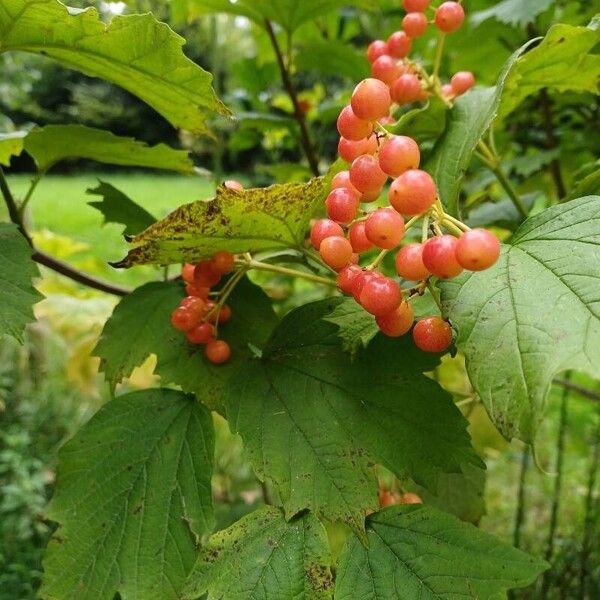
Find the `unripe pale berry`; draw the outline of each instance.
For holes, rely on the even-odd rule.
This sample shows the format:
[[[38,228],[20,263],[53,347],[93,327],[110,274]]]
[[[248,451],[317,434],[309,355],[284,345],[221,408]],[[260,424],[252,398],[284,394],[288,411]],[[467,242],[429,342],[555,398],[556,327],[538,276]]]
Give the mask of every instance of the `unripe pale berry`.
[[[441,92],[443,96],[450,99],[454,98],[456,94],[455,93],[454,89],[451,84],[443,84],[441,88]]]
[[[465,17],[464,9],[458,2],[452,1],[445,1],[437,9],[435,15],[435,24],[443,33],[451,33],[459,29],[463,22]]]
[[[342,137],[339,141],[338,146],[338,154],[345,161],[350,163],[360,156],[366,154],[372,154],[376,152],[378,147],[376,135],[372,135],[365,139],[357,141],[348,140]]]
[[[388,86],[383,82],[378,79],[372,78],[367,78],[360,82],[354,89],[351,100],[351,106],[355,115],[361,119],[368,121],[374,121],[390,114],[391,98]]]
[[[346,106],[340,113],[337,122],[337,128],[341,136],[349,140],[356,141],[366,138],[373,132],[373,124],[357,117],[354,113],[351,106]]]
[[[474,271],[480,271],[488,268],[495,264],[499,257],[500,253],[500,243],[497,237],[490,232],[484,229],[473,229],[465,233],[460,237],[456,246],[456,257],[459,263],[465,268]]]
[[[382,188],[387,180],[387,175],[381,169],[377,158],[369,154],[360,156],[354,160],[350,168],[350,180],[354,187],[363,193],[376,191]]]
[[[428,18],[421,12],[410,12],[403,18],[402,25],[403,29],[410,38],[417,38],[421,36],[426,32],[428,25]]]
[[[397,63],[395,59],[388,55],[382,55],[373,62],[371,69],[372,76],[390,86],[403,74],[405,73],[405,67],[401,64]]]
[[[338,274],[337,279],[337,285],[340,290],[346,294],[351,294],[352,292],[354,282],[357,277],[361,276],[362,270],[359,266],[355,265],[350,265],[341,269]]]
[[[417,169],[412,169],[403,173],[392,182],[389,192],[389,199],[391,204],[399,213],[407,215],[415,215],[423,213],[433,205],[437,196],[437,192],[435,184],[430,175],[424,171]]]
[[[461,95],[470,89],[475,85],[475,78],[472,72],[468,71],[458,71],[451,79],[451,87],[455,95]]]
[[[244,191],[244,187],[243,186],[239,181],[233,180],[225,180],[223,184],[226,188],[237,191]]]
[[[429,7],[430,0],[404,0],[404,7],[407,12],[424,12]]]
[[[402,247],[397,254],[395,260],[396,270],[399,276],[405,279],[413,281],[420,281],[426,279],[430,274],[423,262],[423,244],[417,243],[412,243]]]
[[[360,254],[373,248],[372,242],[367,238],[365,230],[365,221],[360,221],[349,228],[349,239],[353,249],[353,251]]]
[[[369,44],[366,54],[368,60],[371,64],[379,57],[388,53],[387,44],[384,40],[375,40]]]
[[[392,57],[401,59],[406,57],[410,51],[412,43],[410,37],[403,31],[396,31],[387,39],[388,52]]]
[[[328,217],[335,222],[345,224],[353,220],[356,216],[360,203],[360,197],[359,193],[348,188],[339,188],[331,190],[325,202]]]
[[[224,340],[215,340],[208,343],[205,348],[205,353],[208,360],[214,364],[222,364],[228,362],[231,356],[231,350],[229,345]]]
[[[343,170],[336,174],[333,178],[331,184],[332,189],[343,188],[347,188],[352,190],[358,192],[354,187],[350,181],[349,174],[349,170]]]
[[[312,246],[315,250],[319,250],[321,243],[325,238],[333,236],[343,236],[344,234],[342,227],[337,223],[329,219],[321,219],[314,222],[311,229],[311,235],[310,237]]]
[[[393,280],[387,277],[372,278],[364,283],[360,296],[360,303],[367,312],[376,316],[385,315],[397,309],[402,301],[402,294],[399,285]]]
[[[423,319],[417,322],[413,330],[413,338],[415,343],[418,348],[426,352],[432,352],[436,353],[445,351],[451,345],[453,336],[451,326],[441,318],[436,316],[432,316]]]
[[[456,248],[458,243],[458,239],[451,235],[446,234],[429,239],[425,244],[422,255],[424,265],[432,274],[444,279],[449,279],[454,277],[461,273],[463,269],[456,257]]]
[[[399,337],[407,333],[412,327],[414,320],[414,311],[410,303],[402,301],[399,307],[389,313],[384,314],[376,317],[376,322],[380,330],[386,335],[390,337]]]
[[[319,248],[319,252],[323,262],[337,272],[352,262],[352,248],[350,242],[342,236],[331,236],[324,239],[321,243]]]
[[[400,214],[392,208],[380,208],[369,215],[365,223],[365,233],[368,239],[376,246],[383,249],[390,249],[396,247],[400,242],[404,236],[405,230],[404,220]]]
[[[400,105],[414,102],[420,99],[423,90],[421,82],[417,76],[407,72],[396,79],[391,88],[391,94],[394,101]]]
[[[383,143],[379,152],[379,163],[382,170],[387,174],[393,177],[397,177],[409,169],[414,169],[418,168],[420,161],[420,152],[418,144],[411,138],[407,136],[393,136]]]

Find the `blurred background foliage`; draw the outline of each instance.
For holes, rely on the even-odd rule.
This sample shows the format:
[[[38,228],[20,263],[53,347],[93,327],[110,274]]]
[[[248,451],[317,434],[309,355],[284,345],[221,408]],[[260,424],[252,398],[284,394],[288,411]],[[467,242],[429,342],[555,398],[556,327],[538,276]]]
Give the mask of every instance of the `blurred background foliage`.
[[[116,273],[106,263],[123,255],[122,226],[102,224],[102,215],[87,204],[92,198],[84,193],[101,179],[110,182],[158,218],[183,203],[212,196],[215,184],[228,176],[256,186],[279,181],[304,180],[312,174],[303,155],[293,104],[282,85],[278,63],[267,30],[246,17],[203,11],[203,0],[132,0],[124,2],[70,2],[79,7],[95,6],[107,21],[115,14],[151,11],[186,38],[185,54],[214,74],[216,90],[237,117],[233,121],[214,120],[217,143],[175,130],[154,111],[122,89],[66,69],[40,56],[4,53],[0,58],[0,131],[59,123],[82,123],[155,144],[161,142],[191,150],[195,163],[208,171],[202,176],[179,176],[119,170],[97,173],[97,165],[84,161],[62,162],[37,188],[28,217],[37,246],[83,270],[131,287],[163,274],[151,267]],[[21,349],[6,338],[0,339],[0,600],[33,599],[39,582],[42,552],[51,528],[44,518],[44,506],[52,490],[57,449],[110,395],[91,350],[116,301],[45,271],[37,286],[48,298],[35,307],[39,322],[29,329],[26,345]],[[453,359],[432,375],[453,392],[469,421],[477,449],[487,461],[486,514],[479,523],[480,527],[551,561],[553,568],[535,587],[519,592],[514,598],[600,598],[600,505],[597,477],[600,417],[600,402],[554,388],[536,459],[544,473],[524,446],[502,440],[472,392],[459,359]],[[283,27],[275,27],[275,36],[290,69],[322,173],[335,158],[337,142],[335,120],[357,80],[369,73],[363,50],[372,39],[385,38],[398,27],[403,14],[399,0],[379,0],[363,11],[364,2],[347,2],[350,6],[312,18],[290,34]],[[531,96],[496,129],[496,142],[504,158],[503,165],[530,205],[543,207],[556,192],[557,173],[568,191],[599,171],[600,109],[597,95],[555,93]],[[562,0],[465,0],[469,21],[459,34],[449,37],[442,72],[448,76],[461,69],[473,70],[480,84],[492,85],[507,57],[532,36],[543,35],[553,22],[588,25],[598,8],[597,2]],[[224,422],[215,416],[218,433],[214,493],[219,503],[218,526],[225,527],[271,496],[272,489],[259,485],[242,453],[240,440],[230,435]],[[514,227],[502,189],[474,160],[465,182],[462,201],[471,223],[494,223],[507,235]],[[260,275],[260,281],[284,310],[320,293],[306,284]],[[17,196],[25,194],[33,165],[25,154],[11,162],[10,181]],[[156,384],[151,358],[118,391]],[[430,63],[435,42],[431,32],[415,43],[414,56]],[[330,532],[334,547],[344,533],[333,528]],[[591,389],[598,384],[576,378]],[[409,482],[399,482],[404,489],[414,489]]]

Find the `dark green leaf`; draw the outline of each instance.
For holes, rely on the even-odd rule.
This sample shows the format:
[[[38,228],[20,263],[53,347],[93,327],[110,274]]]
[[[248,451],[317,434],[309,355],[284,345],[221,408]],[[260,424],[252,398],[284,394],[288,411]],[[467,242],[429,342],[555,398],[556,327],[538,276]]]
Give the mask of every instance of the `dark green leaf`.
[[[420,143],[431,140],[437,139],[443,132],[446,126],[446,121],[448,113],[448,107],[439,97],[432,97],[426,105],[422,107],[413,109],[403,114],[395,125],[385,128],[390,132],[397,135],[409,135]]]
[[[333,311],[325,317],[326,321],[333,323],[339,327],[339,335],[342,341],[344,349],[351,352],[354,355],[361,348],[366,348],[371,340],[375,337],[379,330],[373,316],[368,313],[355,301],[351,298],[345,298],[343,301],[336,305]]]
[[[580,179],[578,179],[569,194],[569,198],[570,200],[589,195],[600,195],[600,162],[598,162],[596,167],[591,170]]]
[[[473,228],[494,225],[512,230],[522,222],[522,215],[519,213],[514,204],[510,199],[504,199],[497,202],[488,202],[480,205],[470,211],[466,224]],[[524,194],[521,199],[527,210],[531,209],[535,202],[540,197],[540,193],[536,193]]]
[[[298,52],[295,59],[295,67],[301,71],[315,71],[326,75],[339,76],[344,76],[353,81],[358,81],[369,76],[369,64],[363,53],[358,51],[350,44],[335,40],[329,40],[319,41],[313,40]]]

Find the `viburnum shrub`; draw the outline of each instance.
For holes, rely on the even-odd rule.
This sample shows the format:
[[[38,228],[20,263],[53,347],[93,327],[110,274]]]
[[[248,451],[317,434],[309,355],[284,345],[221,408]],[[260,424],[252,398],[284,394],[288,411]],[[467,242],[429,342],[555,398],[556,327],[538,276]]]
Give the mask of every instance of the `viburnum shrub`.
[[[271,171],[282,182],[260,189],[230,179],[216,186],[215,198],[183,204],[160,221],[107,180],[88,190],[105,221],[122,225],[129,252],[111,265],[120,270],[146,265],[136,273],[145,284],[133,289],[97,278],[44,251],[45,236],[30,231],[29,204],[42,177],[58,163],[69,158],[188,174],[191,190],[199,172],[187,151],[142,142],[78,124],[29,127],[0,134],[0,165],[25,152],[37,170],[30,187],[18,198],[0,167],[0,187],[9,222],[0,223],[0,333],[21,340],[41,294],[32,284],[42,268],[119,299],[93,350],[113,396],[60,451],[54,496],[44,516],[58,525],[46,553],[40,598],[52,600],[332,599],[502,598],[511,589],[529,586],[549,565],[473,526],[485,514],[485,464],[469,437],[485,414],[471,408],[482,406],[501,435],[535,445],[551,384],[574,385],[555,377],[563,371],[600,374],[600,200],[594,150],[592,99],[599,79],[597,26],[558,24],[508,57],[493,86],[477,85],[472,72],[461,70],[442,80],[449,35],[459,42],[466,9],[460,1],[407,0],[367,23],[395,23],[364,50],[368,63],[354,65],[343,44],[359,29],[330,26],[339,7],[341,24],[355,11],[380,7],[340,1],[304,0],[168,3],[173,17],[195,19],[216,11],[235,15],[235,36],[256,35],[259,59],[236,63],[231,102],[239,106],[240,130],[211,85],[211,75],[184,56],[181,37],[150,14],[126,14],[105,22],[95,9],[67,8],[57,0],[0,0],[0,52],[33,52],[119,86],[143,100],[183,134],[182,141],[211,133],[216,162],[272,157]],[[532,1],[508,15],[500,2],[493,17],[532,26],[541,9]],[[303,66],[322,73],[336,83],[299,91]],[[133,391],[132,371],[142,364],[155,366],[151,388]],[[458,61],[491,80],[492,65],[477,63],[472,41]],[[223,421],[243,444],[245,462],[224,442]],[[273,91],[270,67],[278,68],[289,104]],[[220,64],[219,18],[209,27],[215,33],[210,60]],[[569,118],[555,117],[556,91],[570,91],[561,100]],[[491,64],[504,50],[508,38],[482,54]],[[329,166],[320,152],[337,142],[338,159]],[[364,79],[340,91],[342,78],[362,72]],[[538,128],[523,121],[538,107]],[[267,43],[273,48],[273,64],[263,63]],[[560,145],[566,130],[570,160]],[[64,289],[44,282],[39,290]]]

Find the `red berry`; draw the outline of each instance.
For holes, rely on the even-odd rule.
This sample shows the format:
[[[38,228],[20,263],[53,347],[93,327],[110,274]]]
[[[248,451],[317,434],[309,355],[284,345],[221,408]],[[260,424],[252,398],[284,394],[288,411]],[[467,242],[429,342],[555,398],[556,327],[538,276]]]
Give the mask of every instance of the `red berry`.
[[[411,169],[402,174],[392,182],[389,192],[389,199],[391,204],[399,213],[407,215],[415,215],[420,214],[428,210],[434,203],[437,197],[437,192],[435,184],[430,175],[424,171],[416,169]]]
[[[387,174],[393,177],[397,177],[409,169],[415,169],[419,166],[420,160],[420,153],[418,144],[412,138],[405,136],[394,136],[390,138],[381,146],[379,154],[379,163],[382,170]]]
[[[391,98],[388,86],[378,79],[372,78],[368,78],[361,81],[355,88],[352,94],[351,103],[352,110],[356,116],[367,121],[372,121],[377,120],[389,114],[391,103]]]
[[[378,188],[380,189],[364,192],[361,196],[361,202],[364,203],[368,203],[376,201],[381,195],[383,188]]]
[[[387,54],[388,51],[386,42],[382,40],[375,40],[368,46],[366,54],[368,60],[372,63],[378,58],[383,55]]]
[[[210,291],[210,287],[204,287],[194,284],[187,284],[185,288],[187,296],[193,296],[204,299],[207,299]]]
[[[337,128],[341,136],[349,140],[358,141],[368,137],[373,132],[373,124],[368,121],[363,120],[357,117],[353,111],[351,106],[346,106],[341,112],[337,120]]]
[[[456,257],[461,266],[472,271],[482,271],[492,266],[498,260],[500,253],[500,243],[497,237],[490,232],[484,229],[474,229],[465,233],[460,237],[456,246]]]
[[[230,346],[224,340],[215,340],[208,343],[205,348],[205,353],[208,360],[214,364],[222,364],[229,361],[231,354]]]
[[[463,94],[470,89],[475,85],[475,78],[472,72],[468,71],[460,71],[455,73],[451,79],[451,88],[455,95],[459,95]]]
[[[395,59],[388,55],[383,55],[376,59],[372,64],[371,71],[372,76],[390,86],[405,72],[405,67],[401,64],[397,63]]]
[[[365,252],[373,248],[373,245],[367,237],[365,230],[365,221],[361,221],[351,226],[349,230],[349,239],[354,252],[361,253]]]
[[[429,7],[430,0],[404,0],[404,7],[407,12],[424,12]]]
[[[378,159],[372,155],[362,155],[354,160],[350,168],[350,179],[355,188],[363,193],[370,192],[374,192],[381,189],[387,180],[387,176],[380,168]]]
[[[456,248],[458,243],[458,239],[451,235],[447,234],[429,239],[424,245],[422,256],[424,265],[432,274],[444,279],[449,279],[454,277],[461,273],[463,269],[456,257]]]
[[[402,25],[403,29],[410,38],[417,38],[421,36],[426,32],[428,25],[428,18],[421,12],[410,12],[403,18]]]
[[[388,490],[383,489],[379,489],[378,496],[380,508],[384,508],[390,506],[397,505],[399,502],[399,495],[395,493]]]
[[[231,273],[234,269],[234,255],[229,252],[225,251],[219,251],[212,257],[210,262],[211,268],[215,273],[224,274]]]
[[[363,286],[360,295],[360,303],[367,312],[376,316],[385,315],[397,309],[402,301],[402,294],[398,283],[387,277],[382,277],[378,278],[371,278],[366,281]]]
[[[218,283],[221,278],[221,274],[215,271],[210,260],[204,260],[197,264],[194,275],[195,279],[195,285],[203,287],[212,287]]]
[[[360,203],[360,196],[358,192],[345,188],[338,188],[332,190],[326,199],[325,203],[327,214],[330,219],[339,223],[346,224],[353,220],[356,216]]]
[[[403,300],[399,307],[389,313],[376,317],[376,322],[380,330],[386,335],[390,337],[399,337],[407,333],[412,327],[414,320],[414,311],[410,303]]]
[[[458,2],[452,1],[445,1],[437,9],[435,15],[435,24],[443,33],[451,33],[459,29],[463,22],[465,17],[464,9]]]
[[[391,56],[395,58],[405,58],[410,52],[412,42],[409,36],[403,31],[396,31],[387,40],[388,51]]]
[[[359,266],[355,265],[350,265],[341,269],[338,274],[337,279],[337,284],[339,289],[343,292],[347,294],[351,294],[353,289],[354,282],[357,277],[361,276],[362,270]]]
[[[193,328],[187,332],[186,336],[189,342],[193,344],[207,344],[215,339],[214,336],[215,331],[213,325],[209,323],[201,323]]]
[[[206,313],[206,303],[204,299],[194,296],[189,296],[180,302],[180,307],[185,308],[190,311],[199,315],[202,316]]]
[[[408,492],[403,494],[400,498],[399,504],[422,504],[423,500],[416,494]]]
[[[347,188],[352,190],[358,192],[351,183],[348,170],[343,170],[336,174],[333,178],[331,184],[332,189],[343,188]]]
[[[441,92],[444,97],[451,99],[455,97],[455,93],[454,89],[451,84],[443,84],[441,88]]]
[[[338,154],[345,161],[350,163],[363,154],[372,154],[377,151],[378,145],[376,136],[373,135],[368,138],[357,141],[347,140],[342,137],[338,144]]]
[[[432,316],[423,319],[417,322],[413,330],[413,338],[415,343],[418,348],[426,352],[432,352],[436,353],[446,351],[452,342],[453,336],[451,326],[441,318],[436,316]]]
[[[340,225],[329,219],[321,219],[314,222],[311,229],[311,244],[315,250],[319,250],[322,241],[326,238],[332,236],[343,236],[344,234],[342,227]]]
[[[399,276],[410,281],[420,281],[426,279],[430,274],[423,262],[422,256],[424,247],[423,244],[416,243],[412,243],[403,247],[398,253],[395,260],[396,270]]]
[[[224,324],[228,322],[231,318],[232,314],[232,310],[229,305],[224,304],[221,307],[219,312],[212,315],[210,321],[220,324]]]
[[[360,303],[360,298],[363,288],[366,283],[372,279],[381,279],[385,277],[384,275],[377,271],[367,270],[363,270],[353,281],[351,293],[356,301]]]
[[[380,248],[389,249],[396,247],[400,242],[404,236],[405,229],[403,217],[397,211],[392,208],[379,208],[369,215],[365,223],[365,233],[368,239],[375,245]]]
[[[321,242],[319,250],[323,262],[337,272],[352,262],[352,253],[353,255],[351,243],[343,237],[339,236],[331,236],[326,238]]]
[[[391,88],[391,94],[394,101],[399,104],[406,104],[418,101],[421,97],[422,89],[422,85],[420,79],[415,75],[411,73],[407,73],[400,76],[393,84]]]
[[[182,266],[181,276],[184,281],[189,284],[194,284],[194,276],[195,264],[187,263]]]
[[[200,320],[200,315],[196,314],[195,312],[184,307],[179,307],[173,311],[171,315],[171,324],[177,329],[184,332],[190,330],[198,324]]]
[[[226,188],[237,191],[244,191],[244,187],[243,186],[239,181],[233,180],[225,180],[223,184]]]

